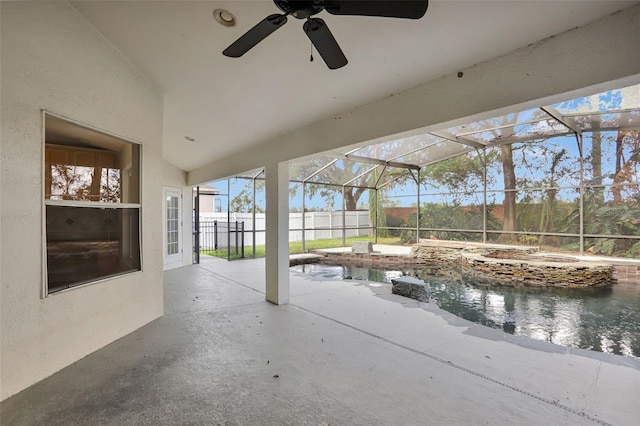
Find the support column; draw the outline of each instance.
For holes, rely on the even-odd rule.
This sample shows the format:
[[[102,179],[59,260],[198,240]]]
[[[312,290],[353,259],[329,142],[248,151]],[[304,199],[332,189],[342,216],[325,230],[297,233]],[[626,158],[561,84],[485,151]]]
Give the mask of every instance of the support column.
[[[416,244],[420,243],[420,225],[421,221],[420,192],[420,169],[418,169],[417,172],[417,179],[415,179],[416,183],[417,193],[417,198],[416,227],[416,233],[417,231],[416,240]],[[413,177],[413,172],[412,175]]]
[[[306,186],[306,182],[302,182],[302,223],[301,221],[302,227],[302,252],[305,253],[306,251],[306,246],[305,248],[306,240],[306,206],[305,202],[306,196],[305,188]]]
[[[482,241],[485,245],[487,242],[487,167],[486,152],[486,148],[483,147],[482,154],[477,150],[478,155],[481,155],[482,164],[483,164],[483,224]]]
[[[252,257],[255,258],[256,250],[256,177],[257,175],[252,178]]]
[[[227,180],[227,260],[230,261],[231,259],[231,217],[230,202],[231,198],[230,185],[230,177]]]
[[[580,168],[580,179],[579,202],[579,253],[581,256],[584,255],[584,226],[585,228],[584,217],[585,213],[584,208],[584,197],[585,193],[584,188],[584,161],[585,161],[583,149],[583,139],[582,134],[575,134],[577,144],[579,151],[580,156],[579,160]]]
[[[200,222],[199,218],[200,212],[200,189],[197,185],[195,200],[193,210],[193,222],[194,220],[193,231],[194,240],[193,244],[194,248],[194,252],[193,263],[198,264],[200,263]]]
[[[266,188],[266,262],[265,266],[266,290],[266,300],[275,304],[287,304],[289,300],[289,219],[288,165],[285,161],[281,163],[267,164],[265,168]]]
[[[345,186],[343,186],[342,189],[342,200],[343,204],[342,209],[342,247],[346,246],[346,209],[345,190]]]
[[[375,197],[374,210],[374,244],[378,244],[378,194],[379,188],[378,190],[377,185],[374,192]]]

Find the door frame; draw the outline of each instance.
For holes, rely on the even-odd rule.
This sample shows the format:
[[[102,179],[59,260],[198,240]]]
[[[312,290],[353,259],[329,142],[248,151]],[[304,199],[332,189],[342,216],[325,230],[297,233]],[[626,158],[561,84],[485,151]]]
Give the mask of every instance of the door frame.
[[[163,270],[171,269],[183,266],[183,252],[184,248],[183,235],[183,189],[177,187],[163,186],[162,199],[162,219],[163,223],[162,228],[162,240],[163,266]],[[167,197],[173,195],[177,196],[178,200],[177,212],[178,214],[178,237],[178,252],[170,255],[168,253],[168,231]]]

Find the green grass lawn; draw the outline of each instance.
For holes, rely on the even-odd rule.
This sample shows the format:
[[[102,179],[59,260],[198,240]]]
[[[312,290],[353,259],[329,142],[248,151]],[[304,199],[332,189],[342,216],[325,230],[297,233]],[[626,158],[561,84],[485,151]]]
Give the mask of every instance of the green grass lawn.
[[[305,246],[306,251],[317,249],[342,247],[342,238],[335,238],[331,239],[325,239],[306,241]],[[399,237],[378,237],[378,244],[401,245]],[[226,259],[228,254],[223,248],[215,251],[201,251],[202,254],[213,256]],[[302,253],[302,242],[289,242],[289,253],[293,254]],[[351,246],[352,242],[357,241],[372,241],[372,237],[362,236],[360,237],[351,237],[346,239],[346,246]],[[265,257],[265,246],[256,246],[256,252],[255,257]],[[252,246],[245,246],[245,257],[252,257]],[[232,251],[230,258],[235,259],[241,258],[240,253],[237,255]]]

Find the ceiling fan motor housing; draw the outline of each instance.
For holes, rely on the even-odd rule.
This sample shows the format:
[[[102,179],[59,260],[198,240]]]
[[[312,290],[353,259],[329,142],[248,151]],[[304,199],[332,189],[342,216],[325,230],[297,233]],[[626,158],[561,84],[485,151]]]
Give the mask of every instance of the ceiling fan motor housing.
[[[274,0],[275,5],[282,11],[293,16],[298,19],[306,19],[321,12],[324,8],[324,6],[319,5],[320,2],[311,0],[303,1]]]

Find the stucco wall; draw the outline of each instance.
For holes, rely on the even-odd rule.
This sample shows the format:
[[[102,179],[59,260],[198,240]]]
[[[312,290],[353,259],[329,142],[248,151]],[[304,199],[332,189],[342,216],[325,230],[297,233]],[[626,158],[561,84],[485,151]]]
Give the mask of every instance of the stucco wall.
[[[162,164],[163,171],[162,172],[163,178],[162,183],[169,186],[178,187],[184,187],[187,183],[187,173],[164,160],[163,159]]]
[[[4,399],[163,314],[161,211],[163,164],[161,157],[162,125],[162,94],[118,51],[79,15],[69,4],[60,2],[2,2],[0,6],[1,26],[1,110],[2,114],[1,191],[1,354],[0,398]],[[143,144],[142,183],[143,271],[42,298],[43,254],[42,198],[43,172],[42,109],[46,110],[139,143]]]

